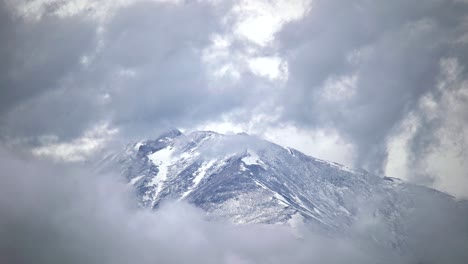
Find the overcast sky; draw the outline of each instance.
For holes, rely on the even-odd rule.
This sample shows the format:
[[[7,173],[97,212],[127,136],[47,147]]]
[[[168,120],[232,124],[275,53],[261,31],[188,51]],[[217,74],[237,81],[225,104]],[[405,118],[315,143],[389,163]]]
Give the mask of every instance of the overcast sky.
[[[396,177],[442,190],[460,198],[468,197],[468,4],[465,0],[386,1],[354,0],[223,1],[217,0],[144,1],[134,0],[67,0],[3,0],[0,5],[0,137],[3,145],[14,150],[68,162],[85,160],[111,142],[155,137],[162,130],[173,127],[186,131],[208,129],[224,133],[245,132],[258,135],[282,145],[294,147],[312,156],[364,168],[374,173]]]

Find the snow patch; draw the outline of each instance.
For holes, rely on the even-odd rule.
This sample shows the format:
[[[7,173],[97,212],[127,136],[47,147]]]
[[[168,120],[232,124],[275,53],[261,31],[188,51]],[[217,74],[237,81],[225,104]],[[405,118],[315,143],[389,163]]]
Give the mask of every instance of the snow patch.
[[[362,174],[362,173],[348,166],[342,165],[334,162],[326,161],[318,159],[315,159],[318,161],[322,163],[326,164],[330,166],[338,169],[342,171],[344,171],[355,174]]]
[[[254,152],[249,150],[247,150],[247,156],[241,159],[241,160],[244,164],[248,166],[251,165],[257,165],[263,167],[261,168],[265,168],[265,164],[261,161],[259,156]]]
[[[195,176],[193,180],[193,185],[182,195],[180,199],[182,199],[192,192],[199,184],[206,175],[207,172],[209,168],[211,168],[216,161],[217,160],[211,160],[207,162],[205,162],[203,163],[194,174]]]
[[[245,171],[248,169],[243,165],[245,164],[240,164],[240,171],[244,172]]]
[[[152,178],[151,182],[148,183],[148,186],[156,186],[156,190],[153,196],[155,199],[161,191],[164,183],[167,179],[168,175],[169,167],[173,165],[177,159],[173,157],[174,150],[171,145],[165,148],[153,153],[148,156],[149,160],[158,167],[158,172],[156,176]]]
[[[131,179],[129,183],[130,185],[134,185],[141,179],[146,175],[139,175],[141,176],[137,176]]]
[[[134,149],[134,150],[138,151],[140,147],[141,146],[145,143],[143,142],[137,142],[136,144],[135,142]]]
[[[166,142],[171,141],[174,139],[169,137],[165,137],[160,139],[159,138],[158,142]]]
[[[290,206],[290,205],[284,197],[278,193],[269,188],[262,183],[255,179],[254,180],[254,181],[256,184],[264,189],[269,191],[273,193],[274,198],[278,201],[278,203],[283,205],[286,206]]]
[[[186,160],[188,160],[196,157],[200,155],[200,153],[195,151],[193,150],[195,149],[191,149],[189,152],[185,152],[180,155],[180,158]]]

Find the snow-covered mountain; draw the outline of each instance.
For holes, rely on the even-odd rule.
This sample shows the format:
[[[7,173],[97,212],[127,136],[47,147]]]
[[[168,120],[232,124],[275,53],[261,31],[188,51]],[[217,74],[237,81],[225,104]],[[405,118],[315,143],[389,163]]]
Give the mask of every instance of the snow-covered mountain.
[[[373,240],[381,240],[393,247],[401,244],[417,220],[416,209],[424,203],[429,203],[439,209],[441,214],[458,211],[462,205],[450,196],[434,190],[407,183],[395,178],[379,177],[360,169],[354,169],[338,164],[317,159],[290,148],[286,148],[247,134],[224,135],[208,131],[194,132],[186,135],[177,130],[173,129],[155,139],[129,144],[124,150],[107,156],[101,163],[102,168],[117,168],[135,189],[143,207],[156,208],[165,200],[184,200],[205,210],[209,216],[228,220],[237,223],[263,223],[276,224],[287,223],[292,225],[307,223],[319,231],[344,233],[359,229],[362,223],[380,219],[378,228],[386,230],[379,238],[380,231],[372,233]]]

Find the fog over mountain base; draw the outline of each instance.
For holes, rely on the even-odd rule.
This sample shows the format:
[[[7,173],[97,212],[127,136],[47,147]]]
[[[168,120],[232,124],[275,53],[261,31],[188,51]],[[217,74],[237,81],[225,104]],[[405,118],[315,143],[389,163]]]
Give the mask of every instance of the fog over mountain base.
[[[163,204],[159,209],[153,211],[139,208],[134,194],[129,186],[114,175],[95,175],[86,169],[47,163],[12,156],[1,150],[3,175],[0,179],[0,263],[7,263],[463,263],[468,257],[467,224],[457,220],[461,216],[442,215],[444,210],[436,210],[429,204],[419,206],[420,212],[413,214],[418,225],[413,226],[410,254],[399,254],[380,247],[371,239],[365,239],[376,235],[381,236],[377,218],[363,214],[360,228],[348,237],[332,237],[310,233],[305,225],[293,228],[283,225],[238,225],[206,219],[204,212],[186,203],[176,202]]]
[[[37,264],[256,263],[340,263],[467,264],[468,256],[468,0],[376,0],[70,0],[0,0],[0,264]],[[179,127],[158,136],[166,127]]]

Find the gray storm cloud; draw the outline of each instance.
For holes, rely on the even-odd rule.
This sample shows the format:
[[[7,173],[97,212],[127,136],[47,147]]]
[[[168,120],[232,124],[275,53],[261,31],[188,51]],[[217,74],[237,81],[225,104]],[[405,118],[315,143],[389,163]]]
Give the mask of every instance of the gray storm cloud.
[[[426,201],[418,201],[417,211],[408,219],[414,222],[408,234],[409,254],[401,256],[377,245],[371,237],[385,237],[387,232],[372,215],[365,212],[371,207],[366,205],[355,229],[355,237],[332,237],[310,233],[304,228],[293,230],[286,226],[276,225],[247,225],[237,226],[224,222],[209,221],[199,209],[184,203],[168,203],[154,211],[139,208],[131,189],[114,175],[98,175],[80,167],[59,165],[12,155],[0,149],[2,173],[0,180],[0,262],[5,263],[175,263],[309,263],[316,261],[322,263],[419,263],[465,263],[468,244],[466,240],[467,225],[456,215],[444,215],[447,211],[442,206]],[[434,206],[440,210],[433,210]]]
[[[203,48],[209,44],[212,34],[224,31],[219,21],[225,8],[222,4],[215,7],[206,3],[193,3],[179,4],[142,1],[117,9],[103,22],[89,15],[80,13],[65,18],[46,12],[38,22],[10,11],[3,5],[2,39],[12,40],[10,45],[2,46],[5,57],[2,64],[5,69],[2,81],[6,90],[2,105],[3,136],[35,137],[39,135],[56,135],[62,140],[74,139],[98,122],[109,122],[131,136],[144,135],[146,130],[153,130],[159,126],[181,125],[190,126],[240,105],[242,101],[238,94],[249,95],[248,88],[230,89],[228,84],[207,82],[208,75],[201,55]],[[19,37],[15,31],[15,27],[20,30]]]
[[[289,78],[287,108],[285,119],[292,119],[301,125],[318,126],[330,126],[338,129],[357,145],[359,153],[358,164],[366,166],[373,171],[382,172],[382,165],[385,160],[385,139],[409,112],[416,108],[421,97],[437,89],[437,77],[440,73],[440,61],[448,57],[456,57],[463,66],[467,63],[468,46],[463,36],[467,34],[466,14],[468,10],[467,2],[453,1],[373,1],[328,1],[315,2],[311,11],[304,19],[286,26],[280,34],[280,52],[284,52],[289,64],[290,77]],[[345,89],[339,89],[339,79],[355,79]],[[334,93],[332,99],[322,96],[328,92]],[[420,149],[414,148],[414,154],[420,153]],[[331,87],[324,85],[328,81],[332,83]],[[429,129],[421,133],[432,133]],[[466,76],[466,71],[459,73]],[[464,119],[459,121],[466,123]]]
[[[466,215],[424,199],[415,199],[414,211],[409,215],[407,252],[400,257],[376,244],[376,238],[385,238],[388,232],[371,211],[380,204],[366,205],[348,237],[333,238],[309,233],[306,229],[297,231],[283,226],[240,226],[206,220],[203,212],[188,204],[170,203],[153,212],[138,208],[132,190],[115,175],[101,175],[76,165],[47,163],[28,156],[18,157],[13,152],[51,153],[83,160],[82,156],[69,154],[78,147],[83,154],[94,154],[95,144],[112,141],[105,137],[149,138],[168,126],[192,129],[205,122],[217,122],[227,115],[232,123],[258,123],[262,131],[291,124],[298,129],[334,131],[357,149],[356,164],[377,173],[387,173],[446,191],[459,197],[468,197],[468,156],[467,152],[468,110],[468,3],[464,1],[431,0],[427,1],[313,1],[303,16],[285,23],[265,46],[234,35],[236,24],[244,14],[233,15],[232,10],[239,10],[239,1],[111,1],[83,1],[75,5],[60,1],[0,1],[0,143],[9,147],[0,149],[0,263],[309,263],[313,260],[324,263],[466,263],[468,248]],[[247,56],[276,56],[287,69],[287,79],[272,80],[251,71],[243,60]],[[230,151],[250,142],[233,141],[218,147],[223,151]],[[215,39],[226,47],[222,51],[211,48]],[[216,149],[209,149],[205,155],[217,155]],[[230,44],[223,44],[223,37],[231,40]],[[272,117],[263,121],[258,116]]]
[[[85,7],[69,10],[73,5],[56,1],[35,2],[43,8],[23,8],[27,1],[7,1],[0,3],[0,57],[1,61],[0,134],[2,141],[28,148],[47,145],[47,138],[53,138],[55,143],[68,143],[83,137],[102,123],[116,129],[124,139],[153,137],[161,128],[174,127],[193,129],[207,122],[217,122],[228,116],[233,124],[253,124],[264,131],[288,125],[307,131],[333,131],[356,150],[355,164],[378,174],[390,174],[440,189],[461,197],[468,196],[468,189],[458,187],[466,184],[468,167],[460,166],[444,174],[444,166],[421,171],[426,163],[468,163],[468,157],[462,147],[449,147],[465,140],[468,121],[461,105],[466,104],[468,38],[467,1],[369,1],[365,0],[333,1],[312,1],[303,16],[287,22],[272,36],[272,41],[263,46],[236,35],[236,24],[245,14],[232,12],[239,9],[240,1],[219,2],[215,1],[133,1],[112,5],[105,1],[93,3],[83,1]],[[244,57],[274,56],[286,67],[287,79],[271,80],[251,71]],[[406,135],[399,134],[414,115],[418,121],[417,131],[407,138],[402,156],[389,142]],[[457,78],[449,85],[440,85],[444,75],[446,61],[457,61]],[[222,52],[211,47],[217,38],[231,40]],[[421,105],[430,97],[436,108],[438,119]],[[457,93],[457,103],[451,105],[448,93]],[[230,69],[235,77],[219,74]],[[447,161],[441,158],[452,152],[454,157]],[[443,115],[451,115],[449,123],[443,120]],[[404,161],[392,159],[397,156],[406,157]],[[259,121],[258,116],[269,117]]]

